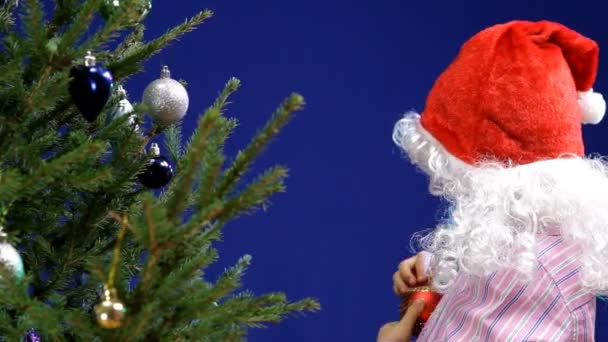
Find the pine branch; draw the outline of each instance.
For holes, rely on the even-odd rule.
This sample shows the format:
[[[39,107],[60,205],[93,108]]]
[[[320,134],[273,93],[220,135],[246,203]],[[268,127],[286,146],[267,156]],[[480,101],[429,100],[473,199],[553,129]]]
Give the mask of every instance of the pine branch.
[[[141,0],[120,0],[124,3],[121,4],[121,11],[120,15],[113,15],[108,18],[103,26],[76,51],[76,55],[84,54],[86,51],[91,50],[103,49],[112,41],[119,36],[120,31],[125,29],[131,26],[139,20],[140,14],[138,10],[137,3]]]
[[[141,45],[144,37],[145,26],[141,22],[133,28],[132,32],[127,35],[122,42],[121,41],[111,54],[115,57],[122,58],[125,54],[136,46]]]
[[[182,133],[181,126],[177,125],[178,124],[173,124],[168,127],[164,130],[165,138],[165,145],[173,161],[177,163],[183,156],[184,152],[182,146]]]
[[[200,211],[208,206],[213,197],[214,190],[213,190],[221,172],[221,169],[226,158],[220,153],[213,153],[207,157],[203,166],[204,170],[198,189],[197,197],[191,196],[192,201],[196,201],[196,208]]]
[[[239,89],[241,84],[239,79],[233,77],[228,80],[224,88],[220,94],[216,99],[213,107],[222,109],[226,107],[229,103],[228,101],[229,97]]]
[[[215,184],[218,179],[225,160],[223,149],[226,141],[237,125],[237,121],[233,119],[225,119],[219,121],[216,130],[209,141],[209,147],[203,159],[201,180],[198,187],[198,195],[189,197],[189,205],[196,204],[197,209],[202,210],[207,206],[213,197]],[[229,104],[228,99],[231,94],[237,91],[240,86],[240,81],[235,78],[231,78],[227,83],[215,102],[214,107],[223,109]]]
[[[183,325],[184,321],[189,321],[196,317],[200,317],[204,312],[209,313],[207,309],[214,306],[216,301],[233,291],[240,286],[240,280],[244,272],[250,264],[251,256],[246,255],[239,259],[236,265],[226,270],[214,285],[203,291],[200,296],[190,297],[179,296],[170,302],[180,308],[169,314],[165,319],[164,330],[169,330],[178,326]],[[195,286],[200,286],[200,283],[191,283]],[[225,320],[222,324],[226,324]],[[192,294],[192,291],[187,292]],[[205,317],[206,320],[210,317]]]
[[[30,330],[34,323],[36,322],[44,321],[44,327],[46,334],[53,337],[56,339],[62,335],[61,323],[62,315],[66,311],[54,308],[52,309],[46,306],[38,305],[31,305],[23,314],[19,322],[18,327],[22,336],[24,331]]]
[[[22,72],[21,64],[19,60],[13,58],[5,64],[0,64],[0,85],[2,90],[0,94],[4,97],[8,91],[16,86],[16,82],[21,82]],[[0,112],[5,115],[7,113]]]
[[[65,100],[65,90],[68,86],[70,80],[67,73],[52,73],[51,67],[47,67],[43,72],[39,79],[33,84],[25,101],[23,112],[24,115],[41,113],[42,114],[46,113],[56,108],[58,102]],[[26,125],[38,119],[41,115],[29,115],[25,124]]]
[[[159,52],[173,41],[185,34],[191,31],[213,15],[212,11],[206,10],[200,12],[193,17],[187,20],[182,24],[175,27],[163,35],[141,46],[135,48],[124,56],[108,65],[109,69],[113,71],[113,75],[115,80],[119,81],[134,73],[138,72],[141,68],[142,63]]]
[[[232,190],[238,181],[245,173],[255,158],[263,149],[268,143],[290,119],[293,113],[301,109],[304,104],[304,98],[297,94],[293,94],[287,98],[274,114],[270,120],[265,126],[254,138],[250,144],[246,147],[244,151],[239,152],[231,167],[226,171],[216,193],[219,198]]]
[[[198,254],[188,257],[173,268],[173,270],[167,274],[162,284],[158,287],[157,296],[164,297],[172,297],[171,292],[175,292],[178,287],[184,283],[184,280],[189,280],[194,279],[197,283],[201,274],[201,270],[218,259],[218,255],[216,249],[209,249],[205,251],[197,251]]]
[[[13,11],[14,9],[12,4],[8,5],[0,6],[0,32],[6,32],[10,30],[15,23],[15,21],[13,15]]]
[[[30,196],[45,188],[48,184],[54,180],[64,176],[70,171],[70,166],[95,159],[102,150],[104,146],[98,142],[90,142],[82,145],[73,151],[65,155],[46,163],[27,178],[19,188],[20,197]]]
[[[104,186],[110,181],[113,180],[113,176],[111,168],[107,168],[100,170],[91,170],[79,173],[79,179],[72,182],[74,188],[91,192],[100,190]]]
[[[44,19],[44,11],[42,3],[38,0],[24,0],[25,14],[22,18],[22,22],[24,27],[24,32],[29,39],[28,44],[31,45],[31,50],[34,55],[44,54],[46,50],[45,46],[47,41],[46,31]]]
[[[173,240],[182,239],[182,243],[177,246],[180,248],[174,248],[171,252],[170,256],[166,256],[167,261],[164,264],[163,272],[167,272],[171,270],[172,266],[180,260],[192,253],[200,253],[205,251],[212,243],[221,239],[221,233],[222,223],[208,223],[214,218],[210,216],[216,213],[220,214],[221,210],[214,209],[223,207],[219,205],[217,206],[211,206],[211,208],[207,213],[207,218],[200,218],[206,216],[199,214],[193,218],[181,229],[174,232]],[[207,223],[207,228],[203,230],[199,233],[201,226],[198,222],[203,222]],[[169,245],[165,244],[163,247],[166,249]]]
[[[80,6],[79,10],[74,16],[70,26],[63,34],[58,45],[58,51],[66,53],[71,50],[72,46],[76,45],[77,41],[88,29],[95,13],[99,8],[103,0],[85,0]],[[67,61],[73,59],[69,56],[66,56]]]
[[[209,108],[199,121],[198,126],[193,135],[179,166],[180,170],[180,177],[176,180],[168,191],[171,196],[168,200],[167,206],[170,219],[174,219],[186,208],[189,203],[189,195],[192,191],[195,180],[201,175],[200,171],[201,167],[201,161],[208,159],[215,160],[217,163],[221,158],[217,145],[222,145],[229,133],[229,126],[226,125],[227,121],[221,114],[224,108],[228,103],[227,101],[230,95],[238,89],[239,83],[237,79],[233,78],[228,81],[212,107]]]
[[[154,199],[151,193],[147,193],[142,200],[143,217],[133,225],[133,231],[140,242],[145,245],[148,252],[148,256],[143,270],[141,276],[141,281],[136,290],[135,297],[143,302],[147,296],[147,292],[153,284],[154,279],[153,277],[157,270],[157,264],[161,255],[164,251],[160,243],[167,241],[167,237],[172,233],[166,228],[169,226],[164,208],[154,205]]]
[[[4,294],[0,298],[0,304],[10,305],[20,309],[26,309],[29,299],[26,295],[27,291],[24,291],[27,285],[27,281],[31,281],[27,275],[21,280],[17,278],[13,270],[9,268],[3,263],[0,266],[0,293]]]
[[[192,143],[188,147],[187,154],[183,160],[184,164],[178,177],[174,182],[175,186],[172,186],[173,194],[167,203],[169,219],[172,220],[177,217],[184,210],[187,203],[187,195],[191,192],[193,184],[196,178],[199,165],[202,158],[205,153],[205,148],[207,144],[207,140],[211,132],[221,115],[217,107],[211,107],[199,121],[199,125],[194,135]]]
[[[283,182],[284,178],[287,177],[287,169],[278,166],[268,170],[260,176],[242,192],[235,196],[227,202],[218,218],[223,221],[233,219],[236,215],[250,212],[257,207],[267,205],[269,196],[278,192],[283,192],[285,188]]]
[[[264,327],[266,323],[275,323],[290,315],[317,311],[320,307],[316,300],[309,298],[293,303],[288,303],[284,295],[280,293],[272,293],[258,297],[249,292],[245,292],[232,297],[220,303],[216,310],[210,311],[206,310],[199,315],[200,319],[199,324],[194,324],[183,330],[183,334],[187,336],[206,336],[206,341],[227,340],[232,336],[244,336],[245,329],[248,327]],[[218,325],[224,328],[218,330]]]
[[[208,302],[215,302],[237,289],[241,284],[241,278],[250,265],[252,258],[250,255],[245,255],[240,258],[234,266],[226,270],[220,277],[205,299]]]
[[[288,303],[284,293],[271,293],[259,297],[254,300],[253,307],[249,312],[253,311],[255,313],[244,319],[244,323],[250,326],[259,327],[261,323],[271,322],[276,323],[281,321],[287,315],[301,314],[305,312],[314,312],[320,310],[320,304],[314,298],[308,298],[292,303]]]
[[[153,300],[146,303],[141,309],[136,319],[137,324],[134,328],[130,329],[126,328],[122,334],[119,334],[117,341],[127,341],[134,336],[138,337],[142,337],[141,340],[144,340],[143,336],[146,336],[147,333],[155,327],[151,322],[158,321],[158,313],[164,311],[159,300]]]
[[[53,16],[49,25],[49,36],[51,36],[56,32],[58,28],[62,27],[68,23],[76,14],[78,12],[79,2],[78,0],[54,0],[55,6],[55,10]]]
[[[13,169],[14,170],[5,170],[0,173],[0,199],[5,203],[7,203],[11,201],[4,202],[8,199],[16,198],[19,194],[20,189],[21,185],[24,181],[22,176],[20,175],[18,171]]]
[[[243,326],[259,328],[264,327],[266,323],[278,323],[288,316],[318,311],[320,307],[319,303],[313,298],[309,298],[293,303],[288,303],[284,294],[280,293],[272,293],[256,297],[246,293],[230,299],[221,305],[228,307],[224,312],[228,312],[231,319]],[[220,316],[216,319],[221,320],[229,318]]]

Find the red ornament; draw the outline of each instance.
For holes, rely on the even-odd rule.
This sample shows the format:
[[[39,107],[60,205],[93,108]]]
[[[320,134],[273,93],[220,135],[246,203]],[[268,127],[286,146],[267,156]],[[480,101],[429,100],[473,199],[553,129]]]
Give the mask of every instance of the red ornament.
[[[403,317],[411,304],[416,300],[420,299],[425,302],[425,306],[416,323],[412,335],[417,337],[442,297],[442,295],[436,292],[433,292],[429,286],[423,286],[410,289],[403,297],[400,309],[400,317]]]

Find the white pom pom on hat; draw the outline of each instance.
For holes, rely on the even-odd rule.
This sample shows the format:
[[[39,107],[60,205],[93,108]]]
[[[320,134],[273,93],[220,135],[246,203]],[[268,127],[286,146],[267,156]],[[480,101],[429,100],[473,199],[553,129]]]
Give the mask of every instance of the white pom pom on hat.
[[[578,103],[582,113],[582,124],[597,124],[601,122],[605,114],[606,110],[606,103],[602,95],[602,94],[593,91],[593,88],[588,91],[578,91]]]

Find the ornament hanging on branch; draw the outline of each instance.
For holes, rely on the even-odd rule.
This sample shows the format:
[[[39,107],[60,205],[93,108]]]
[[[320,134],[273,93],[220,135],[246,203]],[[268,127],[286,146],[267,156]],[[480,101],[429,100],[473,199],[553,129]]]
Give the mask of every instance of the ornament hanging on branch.
[[[93,307],[98,324],[103,328],[108,329],[116,329],[121,327],[126,317],[127,308],[118,297],[116,289],[114,287],[115,278],[120,262],[121,245],[126,233],[128,222],[127,218],[123,217],[121,220],[122,228],[119,230],[114,248],[111,266],[107,281],[104,285],[103,298],[102,302]]]
[[[173,169],[166,157],[160,155],[160,150],[158,144],[152,143],[150,150],[150,157],[149,164],[145,170],[138,175],[139,181],[146,187],[154,189],[160,188],[168,184],[171,180],[173,176]]]
[[[177,122],[183,118],[188,110],[189,100],[188,94],[184,86],[179,82],[171,78],[171,74],[168,66],[164,66],[161,72],[160,78],[154,81],[147,86],[143,95],[143,103],[147,106],[148,114],[154,122],[163,125],[168,125]]]
[[[105,0],[100,9],[100,13],[103,19],[107,21],[114,15],[124,15],[126,8],[123,0]],[[136,10],[139,15],[138,21],[142,21],[147,16],[150,11],[152,7],[152,2],[149,0],[134,0]]]
[[[102,302],[95,306],[95,315],[100,326],[107,329],[114,329],[119,328],[123,324],[127,311],[126,307],[117,296],[116,289],[107,285],[104,288],[104,298]]]
[[[1,263],[10,270],[11,270],[17,279],[22,279],[24,276],[24,267],[22,259],[18,251],[8,242],[7,235],[4,231],[2,226],[0,226],[0,263]]]
[[[101,112],[110,97],[113,84],[113,79],[111,73],[103,66],[96,63],[96,60],[89,50],[84,59],[84,64],[73,67],[70,72],[72,79],[69,86],[69,89],[72,100],[87,121],[93,122]]]
[[[116,92],[116,96],[120,99],[112,108],[108,113],[106,117],[106,125],[110,124],[114,120],[119,118],[125,115],[129,115],[127,123],[135,132],[139,132],[139,127],[136,122],[137,115],[134,113],[134,109],[132,105],[127,98],[127,94],[125,90],[122,85],[118,85]]]
[[[33,329],[32,329],[24,336],[23,341],[24,342],[42,342],[42,338],[40,334],[36,331]]]

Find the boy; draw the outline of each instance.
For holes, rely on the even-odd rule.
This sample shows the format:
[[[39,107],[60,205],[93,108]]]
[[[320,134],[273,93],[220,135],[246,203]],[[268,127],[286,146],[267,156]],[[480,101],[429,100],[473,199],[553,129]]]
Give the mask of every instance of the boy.
[[[557,23],[546,21],[536,22],[514,21],[491,27],[477,34],[463,46],[456,59],[439,78],[431,91],[422,116],[410,112],[396,124],[393,137],[414,163],[430,175],[430,193],[446,198],[452,204],[452,217],[420,242],[433,255],[430,267],[433,288],[445,294],[419,336],[418,341],[594,341],[595,295],[608,293],[608,164],[601,158],[585,158],[581,127],[583,123],[599,124],[607,107],[601,95],[592,91],[597,71],[599,51],[595,42]],[[393,279],[396,293],[425,281],[419,255],[404,261]]]

